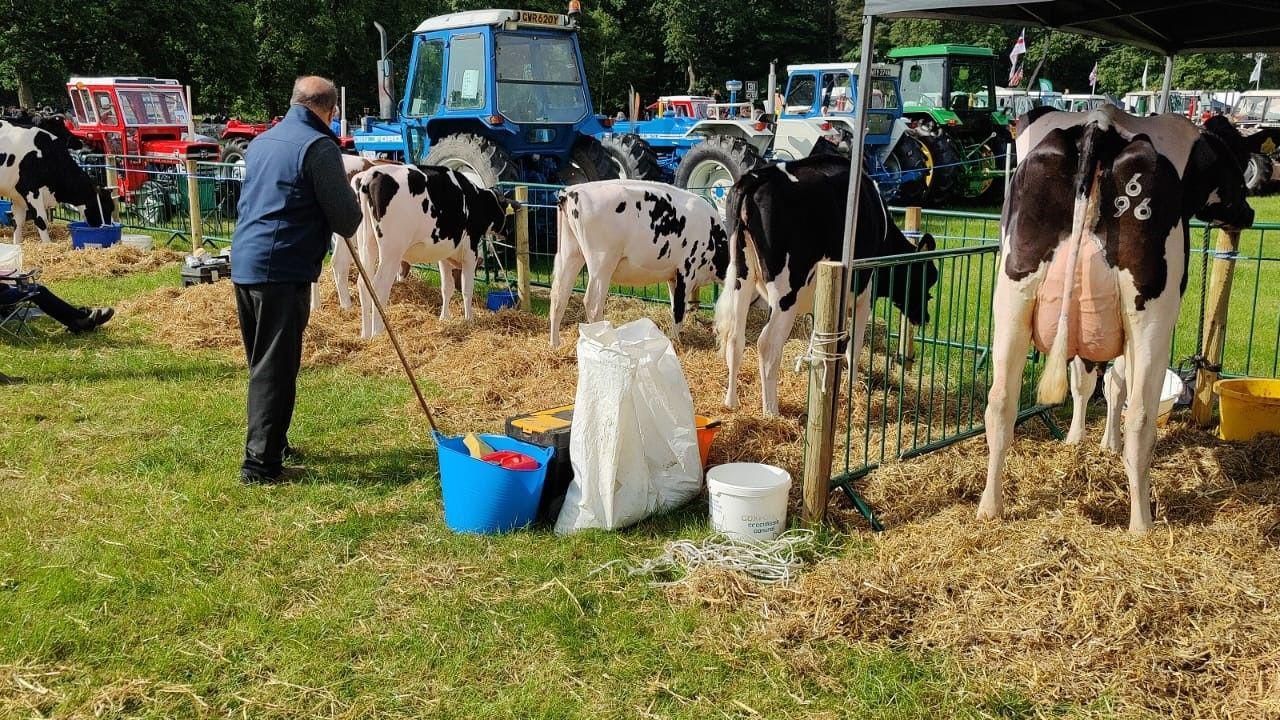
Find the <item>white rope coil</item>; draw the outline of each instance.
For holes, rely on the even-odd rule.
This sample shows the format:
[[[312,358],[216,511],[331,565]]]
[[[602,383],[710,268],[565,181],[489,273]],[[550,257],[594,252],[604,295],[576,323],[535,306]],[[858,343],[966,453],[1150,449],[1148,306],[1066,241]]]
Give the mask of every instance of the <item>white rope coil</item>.
[[[821,363],[820,368],[820,378],[824,388],[826,385],[826,376],[833,363],[843,362],[846,358],[845,354],[839,351],[839,347],[850,336],[847,330],[834,333],[819,332],[815,330],[810,336],[809,342],[805,352],[797,358],[795,365],[795,372],[801,372],[805,364]]]
[[[628,565],[626,560],[614,560],[595,569],[591,574],[599,573],[618,565],[623,566],[628,577],[651,577],[650,585],[657,587],[676,585],[684,581],[693,570],[708,568],[723,569],[738,573],[764,584],[784,583],[795,579],[805,564],[805,555],[815,550],[816,534],[811,530],[798,528],[785,532],[772,541],[757,543],[738,541],[721,534],[714,535],[699,543],[684,539],[667,542],[659,555],[635,565]]]

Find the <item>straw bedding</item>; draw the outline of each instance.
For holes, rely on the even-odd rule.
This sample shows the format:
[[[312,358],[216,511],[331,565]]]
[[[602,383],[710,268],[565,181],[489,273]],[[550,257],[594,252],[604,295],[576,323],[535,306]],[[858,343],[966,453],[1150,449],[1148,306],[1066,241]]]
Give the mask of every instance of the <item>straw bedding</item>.
[[[823,561],[788,588],[761,588],[724,573],[701,574],[670,590],[673,602],[698,602],[714,608],[753,607],[760,620],[724,643],[768,642],[801,673],[822,672],[814,653],[833,642],[875,643],[949,659],[967,691],[983,695],[1011,686],[1046,714],[1062,702],[1091,704],[1103,695],[1110,711],[1129,716],[1192,717],[1280,717],[1280,438],[1231,445],[1176,421],[1162,432],[1151,477],[1159,525],[1146,538],[1127,534],[1127,484],[1120,459],[1096,447],[1097,431],[1081,448],[1062,445],[1031,424],[1020,430],[1006,470],[1006,521],[986,524],[972,518],[985,473],[985,445],[980,439],[876,471],[864,484],[865,495],[891,528],[860,549]],[[573,400],[576,373],[572,322],[582,319],[580,303],[570,303],[564,348],[549,350],[545,317],[477,311],[475,321],[439,322],[439,290],[413,277],[395,286],[389,313],[421,378],[435,386],[441,424],[449,430],[498,430],[506,416]],[[688,322],[678,351],[699,411],[727,421],[712,451],[712,463],[742,459],[769,462],[801,474],[806,377],[783,369],[780,394],[783,418],[760,417],[754,352],[749,349],[742,381],[743,410],[728,414],[720,408],[725,376],[707,317]],[[152,326],[156,340],[182,349],[214,349],[242,362],[229,283],[165,289],[129,302],[121,311]],[[308,366],[343,366],[360,373],[393,376],[401,372],[386,337],[360,342],[358,311],[338,311],[331,283],[324,283],[325,307],[313,315],[303,355]],[[670,321],[667,308],[610,298],[608,316],[617,323],[647,314],[663,325]],[[869,403],[873,414],[895,412],[874,397],[856,401],[852,422],[861,428]],[[798,337],[788,343],[783,367],[789,367],[805,346]],[[907,392],[906,416],[931,404],[929,391],[918,402]],[[837,499],[836,517],[853,524],[852,513]]]
[[[118,244],[109,248],[76,250],[72,248],[68,227],[61,223],[50,224],[50,243],[41,242],[36,228],[29,222],[24,226],[23,241],[23,264],[26,269],[41,268],[41,282],[50,282],[75,279],[115,277],[135,273],[152,271],[181,261],[184,254],[158,246],[149,252]],[[12,228],[2,228],[0,232],[0,242],[10,242],[13,235]]]

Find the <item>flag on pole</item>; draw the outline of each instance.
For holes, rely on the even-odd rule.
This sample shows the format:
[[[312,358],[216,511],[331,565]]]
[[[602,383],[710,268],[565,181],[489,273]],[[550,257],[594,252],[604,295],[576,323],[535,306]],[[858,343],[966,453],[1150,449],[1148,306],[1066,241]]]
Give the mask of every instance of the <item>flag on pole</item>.
[[[1096,89],[1097,82],[1098,78],[1098,64],[1095,60],[1095,64],[1092,69],[1089,76],[1089,80],[1091,87],[1091,94],[1093,94]]]
[[[1148,78],[1149,60],[1144,64],[1144,68],[1142,78],[1142,89],[1144,92],[1147,88]]]
[[[1025,27],[1012,48],[1009,56],[1011,63],[1011,68],[1008,86],[1014,87],[1020,84],[1022,77],[1022,69],[1020,59],[1026,52]]]
[[[1260,83],[1262,71],[1262,64],[1266,54],[1260,53],[1256,55],[1256,64],[1249,78],[1249,82]]]

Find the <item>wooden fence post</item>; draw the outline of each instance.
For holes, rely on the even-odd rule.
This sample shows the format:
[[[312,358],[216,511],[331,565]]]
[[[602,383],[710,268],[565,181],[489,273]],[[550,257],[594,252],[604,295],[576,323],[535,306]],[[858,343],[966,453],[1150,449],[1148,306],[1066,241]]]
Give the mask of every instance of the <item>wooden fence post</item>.
[[[1226,326],[1230,295],[1235,264],[1235,254],[1239,246],[1239,233],[1220,230],[1216,238],[1215,257],[1208,287],[1204,289],[1206,296],[1202,349],[1204,365],[1197,370],[1195,392],[1192,407],[1192,421],[1203,428],[1213,424],[1215,395],[1212,388],[1219,376],[1224,348]]]
[[[905,314],[900,314],[898,358],[909,369],[914,364],[915,354],[914,328]],[[921,225],[922,210],[919,206],[906,207],[903,231],[907,236],[908,241],[914,245],[918,245],[918,238],[913,235],[920,231]],[[919,292],[920,288],[908,288],[908,291]]]
[[[187,178],[187,185],[192,249],[193,253],[203,246],[202,218],[202,211],[197,173],[198,172],[197,161],[189,158],[186,162]]]
[[[814,305],[814,336],[811,342],[810,368],[803,489],[803,522],[808,528],[823,524],[828,503],[835,427],[833,394],[839,391],[834,386],[839,352],[838,331],[840,296],[846,290],[847,284],[843,264],[833,261],[823,261],[818,264]]]
[[[519,310],[526,312],[532,312],[530,268],[530,239],[529,234],[528,185],[518,185],[514,191],[514,198],[521,206],[516,212],[515,250],[516,254],[517,286],[519,298]]]

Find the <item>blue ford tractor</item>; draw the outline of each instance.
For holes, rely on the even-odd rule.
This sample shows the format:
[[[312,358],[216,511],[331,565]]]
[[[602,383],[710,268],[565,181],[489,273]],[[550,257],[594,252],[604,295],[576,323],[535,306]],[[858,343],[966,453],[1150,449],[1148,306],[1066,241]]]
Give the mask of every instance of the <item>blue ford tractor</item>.
[[[847,154],[853,129],[858,63],[831,63],[789,66],[786,96],[776,115],[754,116],[749,105],[718,105],[696,102],[707,98],[675,96],[658,100],[658,117],[634,124],[619,123],[600,137],[621,175],[670,181],[707,197],[715,205],[722,206],[729,189],[742,174],[765,162],[790,160],[810,155],[824,138]],[[912,135],[902,115],[896,66],[872,65],[872,100],[866,140],[866,167],[886,197],[907,201],[920,198],[926,186],[927,160],[918,139]]]
[[[517,10],[480,10],[455,13],[428,19],[415,29],[405,92],[399,106],[398,118],[403,140],[403,157],[410,162],[449,167],[461,171],[486,188],[508,180],[569,184],[618,177],[614,166],[595,135],[605,132],[607,121],[594,114],[577,38],[577,18],[572,9],[570,15]]]

